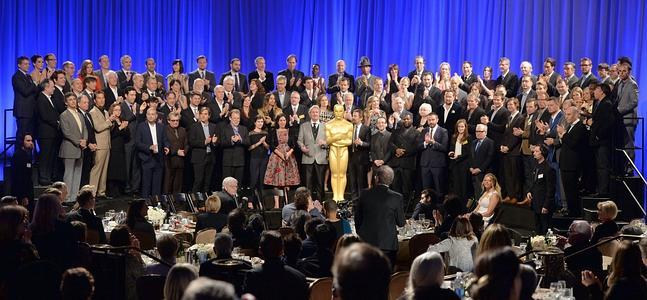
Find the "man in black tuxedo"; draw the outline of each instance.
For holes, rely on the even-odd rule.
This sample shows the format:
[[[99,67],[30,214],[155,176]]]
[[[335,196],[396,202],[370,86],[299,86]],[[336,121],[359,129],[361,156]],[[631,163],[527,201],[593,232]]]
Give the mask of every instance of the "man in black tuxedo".
[[[349,151],[349,174],[352,199],[356,199],[360,196],[360,192],[368,186],[366,173],[367,175],[369,164],[369,159],[370,139],[371,129],[363,124],[363,111],[360,109],[355,109],[352,113],[352,121],[354,125],[352,141]]]
[[[467,121],[468,128],[468,132],[473,136],[475,135],[476,126],[481,123],[481,117],[485,115],[485,111],[479,106],[479,96],[471,93],[467,97],[467,109],[463,113],[461,118]]]
[[[608,97],[611,93],[609,85],[600,85],[595,88],[593,95],[595,100],[592,118],[588,120],[590,127],[589,140],[589,144],[594,151],[595,157],[595,162],[597,174],[597,194],[606,195],[609,193],[609,181],[611,170],[610,158],[611,158],[612,135],[615,116],[612,105]]]
[[[334,108],[334,105],[339,104],[346,106],[345,101],[346,97],[351,97],[351,104],[355,103],[354,102],[354,96],[350,89],[350,85],[351,81],[345,77],[341,77],[338,81],[337,87],[338,91],[330,96],[330,106]]]
[[[206,102],[204,105],[205,107],[209,108],[211,114],[210,115],[209,122],[214,124],[218,126],[218,127],[222,125],[220,124],[228,121],[229,113],[232,108],[230,103],[226,101],[225,96],[225,89],[222,85],[217,85],[214,90],[214,99]]]
[[[376,122],[377,131],[371,135],[371,140],[369,157],[371,162],[371,167],[374,173],[377,168],[388,163],[393,155],[391,147],[389,143],[391,136],[391,132],[386,130],[387,126],[387,121],[385,117],[379,117]]]
[[[276,106],[282,109],[282,108],[286,107],[289,103],[289,90],[286,89],[287,85],[287,79],[284,75],[281,75],[277,76],[277,89],[271,94],[274,94],[276,103]]]
[[[599,82],[598,78],[594,75],[592,73],[592,63],[591,59],[587,57],[584,57],[580,59],[580,67],[582,74],[578,81],[576,85],[583,89],[584,89],[590,85],[591,83],[595,83],[595,84],[599,83]]]
[[[235,91],[235,81],[233,76],[226,76],[223,80],[224,93],[224,97],[225,101],[231,105],[231,109],[235,108],[239,109],[242,108],[243,97],[240,92]]]
[[[13,114],[16,119],[17,125],[17,131],[16,136],[23,136],[27,133],[33,133],[33,120],[36,109],[36,98],[39,92],[39,88],[33,81],[29,74],[27,73],[29,69],[29,58],[22,56],[17,59],[18,69],[12,77],[12,84],[14,95],[14,106]]]
[[[223,85],[223,81],[227,76],[231,76],[234,80],[234,91],[240,93],[246,94],[249,90],[246,76],[240,72],[241,68],[241,62],[239,58],[233,58],[230,62],[230,70],[227,72],[222,74],[220,80],[219,84]]]
[[[422,82],[422,78],[424,73],[432,73],[425,68],[425,60],[421,55],[417,55],[414,60],[415,69],[408,73],[408,77],[410,81],[410,86],[408,90],[411,92],[416,92],[418,85]]]
[[[116,72],[118,77],[118,86],[120,90],[125,90],[129,86],[133,86],[133,75],[137,73],[131,70],[132,66],[132,58],[128,55],[123,55],[120,59],[121,66],[120,70]]]
[[[146,110],[146,121],[139,124],[137,130],[135,141],[141,163],[142,175],[142,197],[146,198],[150,196],[157,196],[161,195],[162,174],[164,167],[164,158],[169,152],[169,144],[165,134],[163,125],[157,123],[157,111],[153,109]]]
[[[221,137],[220,142],[223,157],[222,162],[222,177],[232,177],[238,180],[238,182],[242,182],[245,166],[245,154],[249,145],[248,129],[244,126],[240,126],[240,111],[237,109],[233,109],[230,113],[229,124],[223,124],[220,133]]]
[[[418,136],[418,131],[412,125],[412,114],[408,112],[404,112],[401,116],[402,124],[396,129],[392,133],[390,141],[390,146],[394,151],[394,155],[388,164],[394,171],[396,176],[392,186],[395,191],[403,194],[405,202],[409,201],[412,194],[413,186],[413,178],[416,168],[416,156],[418,148],[417,142]]]
[[[274,90],[274,77],[272,72],[266,70],[266,63],[263,57],[260,56],[255,59],[255,64],[256,68],[254,71],[250,72],[248,78],[249,82],[254,79],[259,79],[264,87],[266,92],[270,92],[270,91]]]
[[[175,194],[182,191],[183,176],[185,165],[185,159],[188,154],[188,145],[187,132],[184,127],[180,127],[180,115],[176,110],[167,115],[169,126],[166,127],[165,134],[169,143],[169,152],[165,166],[164,187],[164,194]]]
[[[439,124],[439,118],[437,114],[432,112],[427,116],[427,120],[429,127],[423,130],[418,138],[418,149],[420,152],[420,162],[422,182],[422,189],[432,188],[441,195],[445,195],[447,158],[449,143],[448,131]]]
[[[563,69],[564,75],[564,81],[565,79],[568,85],[569,89],[569,90],[573,89],[577,84],[579,82],[579,78],[575,75],[575,65],[574,63],[569,61],[569,62],[564,63]]]
[[[522,114],[526,114],[526,102],[530,99],[537,99],[537,93],[532,89],[533,83],[532,85],[532,80],[530,76],[523,76],[521,79],[521,88],[520,93],[515,97],[518,99]]]
[[[542,81],[546,82],[549,95],[553,96],[557,96],[556,86],[557,84],[557,80],[562,77],[555,71],[556,64],[556,60],[551,57],[547,57],[544,61],[543,67],[544,73],[540,74],[538,80],[542,80]]]
[[[51,79],[54,83],[55,88],[52,95],[52,101],[58,115],[60,115],[66,109],[65,98],[64,96],[65,92],[64,92],[66,80],[65,79],[65,73],[60,70],[56,70],[51,77]]]
[[[151,78],[155,78],[156,80],[157,85],[154,90],[165,90],[166,85],[164,80],[165,80],[162,74],[157,73],[156,70],[156,63],[154,59],[150,57],[146,59],[146,72],[143,73],[144,82],[148,83],[148,79]]]
[[[222,190],[215,193],[220,198],[221,202],[221,208],[219,212],[226,215],[233,210],[239,207],[238,192],[238,183],[239,181],[232,177],[225,177],[222,182]]]
[[[135,145],[135,138],[138,124],[137,120],[139,115],[139,105],[136,101],[137,95],[137,91],[131,86],[127,86],[124,93],[125,99],[121,104],[121,119],[127,121],[130,139],[124,144],[126,158],[125,162],[126,170],[126,187],[125,192],[128,194],[132,193],[135,194],[140,192],[141,178],[139,160],[137,157]]]
[[[194,123],[190,129],[188,138],[191,152],[191,162],[193,166],[194,173],[193,192],[206,192],[210,191],[211,178],[213,170],[215,147],[218,142],[218,137],[216,125],[209,122],[210,116],[210,110],[206,107],[201,107],[199,115],[199,122]]]
[[[503,57],[499,59],[499,67],[501,74],[497,79],[497,85],[501,85],[505,86],[507,92],[505,96],[507,98],[515,97],[518,90],[519,81],[518,83],[518,76],[514,72],[510,71],[510,61],[507,57]]]
[[[311,107],[312,105],[316,104],[316,99],[318,95],[319,91],[314,87],[314,81],[312,77],[306,76],[304,79],[304,89],[301,93],[301,98],[300,103],[304,105],[307,108]]]
[[[65,85],[63,90],[65,94],[72,91],[72,82],[75,75],[75,66],[73,62],[69,61],[65,61],[62,65],[66,80]]]
[[[537,234],[545,234],[550,226],[552,215],[554,208],[554,201],[556,185],[556,174],[555,170],[551,168],[545,158],[549,150],[544,145],[533,148],[533,156],[537,161],[537,165],[533,173],[533,182],[528,192],[526,193],[526,197],[530,200],[532,209],[535,215],[535,230]]]
[[[344,60],[338,60],[336,63],[336,73],[329,76],[328,81],[328,87],[326,88],[326,92],[331,95],[336,93],[340,91],[339,83],[342,78],[347,78],[349,86],[348,90],[352,93],[355,91],[354,82],[354,76],[349,74],[345,71],[346,65]]]
[[[80,187],[89,184],[89,179],[91,170],[94,164],[94,153],[97,149],[95,132],[94,128],[94,124],[89,114],[89,110],[91,109],[89,99],[85,94],[81,94],[83,95],[78,99],[78,109],[83,119],[88,132],[87,147],[83,149],[83,153],[82,157],[83,161],[80,184]],[[91,77],[86,77],[89,78],[95,78]],[[96,84],[96,79],[94,81]]]
[[[488,129],[488,137],[494,141],[494,148],[496,154],[491,166],[492,170],[497,176],[497,178],[503,178],[502,174],[499,169],[501,160],[500,152],[496,151],[500,148],[503,138],[503,134],[510,116],[510,112],[503,106],[503,95],[496,93],[494,94],[492,102],[493,103],[491,111],[486,115],[481,117],[481,123],[487,125]]]
[[[200,94],[192,92],[189,99],[189,106],[181,111],[181,126],[185,128],[188,132],[193,125],[199,121],[199,110],[201,106],[201,101],[202,99]]]
[[[465,61],[462,65],[462,71],[463,75],[460,78],[460,83],[459,87],[468,94],[471,92],[471,87],[473,83],[478,82],[478,78],[477,78],[476,74],[473,73],[473,67],[471,62],[469,61]]]
[[[195,71],[191,72],[188,77],[189,90],[192,91],[193,89],[193,83],[196,79],[200,78],[205,80],[205,91],[212,91],[217,83],[215,78],[215,74],[213,72],[206,70],[207,64],[207,60],[205,55],[199,55],[196,60],[198,67]]]
[[[514,135],[515,129],[523,130],[524,126],[524,117],[519,110],[519,103],[516,98],[508,99],[507,108],[510,113],[505,128],[501,144],[498,150],[502,155],[502,172],[503,178],[498,179],[503,182],[504,190],[502,197],[508,198],[514,202],[523,199],[522,194],[523,181],[522,162],[520,154],[522,140],[521,135]],[[530,76],[524,76],[525,79]]]
[[[67,222],[78,221],[85,223],[88,230],[96,232],[99,238],[98,242],[102,244],[107,243],[107,240],[103,225],[101,218],[97,217],[93,212],[95,208],[96,202],[93,190],[85,189],[80,191],[76,197],[76,201],[80,207],[76,210],[74,210],[67,214],[66,219]]]
[[[477,200],[481,196],[482,190],[481,183],[485,174],[490,172],[493,156],[495,152],[494,142],[489,138],[487,136],[488,127],[483,124],[477,124],[475,132],[476,138],[473,142],[474,146],[470,147],[469,166],[469,170],[472,177],[474,196]]]
[[[393,170],[388,166],[381,166],[374,171],[373,178],[374,179],[372,188],[363,191],[360,196],[355,202],[354,216],[357,232],[359,236],[363,241],[376,247],[383,251],[393,264],[396,258],[398,248],[397,229],[398,226],[404,226],[405,220],[403,209],[403,198],[401,194],[390,189],[389,185],[393,182],[394,174]]]
[[[118,87],[118,79],[117,74],[113,71],[109,71],[106,76],[107,76],[107,83],[104,93],[106,100],[105,106],[107,110],[113,103],[122,102],[123,98]]]
[[[298,137],[299,128],[301,124],[310,120],[308,109],[305,105],[299,104],[301,100],[301,96],[298,92],[294,91],[290,93],[290,103],[283,108],[283,114],[287,117],[290,136],[295,139]]]
[[[443,101],[443,96],[441,91],[437,87],[433,86],[433,78],[431,73],[427,72],[422,74],[422,84],[418,85],[415,91],[414,100],[411,109],[414,112],[418,112],[420,106],[424,103],[429,103],[433,110],[442,105]]]
[[[286,89],[289,91],[299,91],[299,92],[303,90],[303,80],[305,76],[304,73],[296,69],[297,59],[295,54],[289,54],[286,60],[287,69],[281,71],[277,75],[283,75],[286,79]]]
[[[452,136],[454,132],[457,121],[459,120],[462,114],[462,107],[456,99],[456,91],[448,89],[443,92],[443,97],[444,101],[443,105],[437,107],[436,111],[439,118],[438,123],[440,126],[447,130],[448,136]]]
[[[54,106],[52,96],[55,88],[53,83],[49,78],[41,83],[42,92],[38,94],[37,105],[39,127],[38,128],[39,132],[38,141],[40,150],[39,157],[39,172],[38,181],[40,185],[46,186],[51,184],[54,180],[56,163],[58,155],[58,148],[60,144],[59,125],[59,115]]]
[[[89,107],[90,109],[94,107],[94,102],[95,94],[97,90],[97,86],[98,86],[96,77],[92,76],[89,76],[83,79],[83,86],[85,87],[81,94],[87,96],[89,101]]]
[[[565,127],[561,125],[557,125],[557,133],[561,142],[559,146],[561,150],[559,158],[559,168],[565,195],[567,201],[569,216],[578,217],[581,213],[581,203],[578,197],[578,184],[579,172],[582,166],[582,158],[584,153],[586,142],[585,138],[586,132],[586,128],[580,120],[580,110],[575,107],[569,107],[564,112],[567,125]]]

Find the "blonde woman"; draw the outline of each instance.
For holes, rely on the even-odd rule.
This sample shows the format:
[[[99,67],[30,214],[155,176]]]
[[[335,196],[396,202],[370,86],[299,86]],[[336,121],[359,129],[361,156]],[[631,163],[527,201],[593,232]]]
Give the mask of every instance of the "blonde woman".
[[[366,107],[364,111],[364,120],[365,124],[364,125],[370,128],[372,133],[376,132],[376,122],[379,117],[386,117],[386,113],[380,109],[379,104],[379,100],[377,96],[370,96],[367,101]]]
[[[445,62],[442,62],[439,66],[439,71],[436,75],[435,86],[442,91],[446,90],[451,88],[451,71],[449,63]]]
[[[414,97],[414,93],[408,91],[408,89],[410,85],[410,81],[408,77],[402,77],[402,78],[398,87],[400,89],[396,92],[394,97],[398,97],[403,99],[405,103],[405,109],[410,110],[413,103]]]
[[[183,296],[184,292],[190,283],[194,280],[198,278],[198,269],[194,266],[190,264],[185,263],[181,263],[173,266],[170,270],[167,276],[164,287],[164,300],[181,300]]]
[[[214,194],[209,196],[205,202],[205,212],[198,215],[196,225],[195,231],[196,233],[204,229],[212,228],[217,230],[217,232],[221,232],[226,225],[227,221],[227,214],[222,213],[220,212],[221,206],[221,199],[216,195]]]
[[[484,176],[481,185],[483,192],[481,196],[478,201],[477,207],[475,208],[473,212],[478,212],[483,216],[483,220],[486,227],[490,221],[494,214],[496,208],[498,204],[501,199],[501,189],[495,174],[489,173]]]

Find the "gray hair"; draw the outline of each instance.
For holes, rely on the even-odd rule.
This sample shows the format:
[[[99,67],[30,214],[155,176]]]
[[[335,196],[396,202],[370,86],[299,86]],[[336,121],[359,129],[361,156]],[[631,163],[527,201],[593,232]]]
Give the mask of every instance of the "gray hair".
[[[234,178],[232,177],[227,177],[223,179],[222,184],[223,187],[228,186],[231,184],[239,182]]]
[[[389,185],[393,182],[394,176],[394,172],[392,168],[386,165],[382,165],[376,170],[375,175],[376,178],[379,184],[382,184]]]
[[[425,252],[414,259],[411,266],[409,279],[407,289],[407,293],[413,293],[414,290],[423,287],[430,287],[439,286],[442,284],[445,266],[442,256],[437,252]]]
[[[227,81],[235,82],[234,81],[234,80],[233,76],[229,75],[227,76],[223,79],[223,83]]]
[[[229,283],[222,281],[210,279],[202,277],[191,282],[186,289],[182,298],[182,300],[197,300],[208,299],[231,300],[237,299],[233,285]],[[170,297],[165,299],[171,299]]]
[[[477,124],[476,126],[476,130],[483,130],[486,134],[487,132],[487,125],[483,124]]]

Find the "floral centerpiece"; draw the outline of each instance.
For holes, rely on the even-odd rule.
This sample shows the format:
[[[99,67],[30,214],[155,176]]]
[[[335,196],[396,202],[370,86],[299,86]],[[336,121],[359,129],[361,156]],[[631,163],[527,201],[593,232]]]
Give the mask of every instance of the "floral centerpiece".
[[[557,236],[552,233],[552,230],[548,230],[547,234],[545,236],[539,235],[531,237],[530,242],[533,250],[537,250],[544,251],[556,246],[557,244]]]
[[[147,217],[148,219],[154,226],[159,227],[163,223],[166,216],[166,212],[162,209],[158,207],[148,206]]]
[[[213,244],[195,244],[191,246],[188,249],[187,253],[189,253],[192,255],[191,259],[195,262],[203,263],[204,262],[209,259],[215,258],[216,257],[215,253],[213,249]]]

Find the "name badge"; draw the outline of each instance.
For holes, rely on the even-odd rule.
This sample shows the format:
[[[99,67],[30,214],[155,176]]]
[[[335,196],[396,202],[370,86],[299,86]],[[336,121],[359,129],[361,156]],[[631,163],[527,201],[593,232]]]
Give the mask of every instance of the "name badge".
[[[27,168],[31,168],[32,166],[32,164],[31,163],[27,163],[26,166]]]
[[[538,177],[538,179],[542,179],[544,176],[544,174],[539,174]]]

